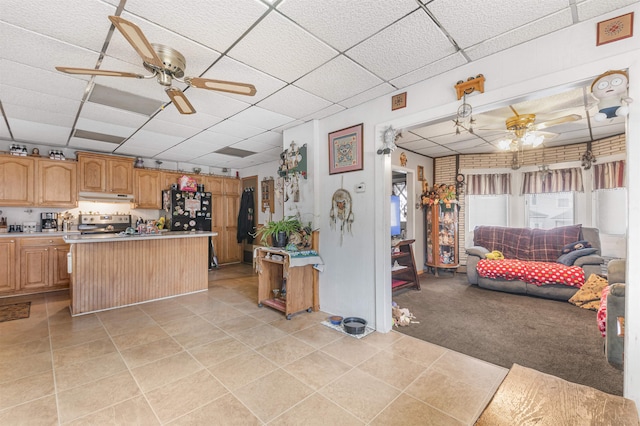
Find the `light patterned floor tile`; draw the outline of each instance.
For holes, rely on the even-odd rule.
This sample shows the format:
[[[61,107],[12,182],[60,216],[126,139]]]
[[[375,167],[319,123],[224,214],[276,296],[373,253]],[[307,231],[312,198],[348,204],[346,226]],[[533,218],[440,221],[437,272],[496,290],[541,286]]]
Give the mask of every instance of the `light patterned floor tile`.
[[[28,376],[52,370],[52,361],[50,352],[41,352],[33,355],[26,355],[17,357],[13,357],[3,362],[0,362],[0,384],[5,382],[12,381]]]
[[[292,336],[286,336],[281,339],[274,341],[256,349],[255,350],[276,364],[283,366],[288,364],[307,355],[315,350],[315,348]]]
[[[55,395],[50,395],[45,397],[21,404],[4,410],[0,410],[0,424],[16,426],[21,425],[31,425],[54,426],[58,426],[58,418],[56,400]]]
[[[55,369],[56,384],[59,391],[68,389],[106,377],[111,376],[117,373],[127,370],[127,367],[119,353],[113,352],[102,356],[90,358],[82,362],[60,366]]]
[[[360,339],[348,336],[345,336],[340,339],[333,342],[321,348],[322,351],[352,366],[358,365],[367,359],[371,357],[380,351],[379,349],[364,342]]]
[[[283,426],[294,425],[317,426],[333,425],[348,426],[356,426],[365,424],[347,411],[320,395],[316,393],[295,406],[268,424],[271,426]]]
[[[463,423],[432,407],[405,394],[402,394],[378,415],[370,424],[373,426],[463,426],[469,423]]]
[[[73,421],[64,426],[70,426],[123,425],[150,426],[161,425],[144,397],[140,395],[133,398],[116,404]]]
[[[140,345],[121,351],[122,356],[129,368],[133,368],[177,354],[183,350],[182,346],[169,337],[165,339],[157,340],[146,344]]]
[[[244,426],[256,426],[264,424],[254,415],[236,398],[231,394],[227,394],[210,403],[193,411],[190,413],[171,422],[170,426],[192,426],[197,425],[208,426],[212,424],[212,419],[216,419],[220,424]]]
[[[426,367],[408,360],[390,352],[382,351],[375,355],[358,366],[357,368],[401,390],[402,390],[415,380],[425,371]]]
[[[202,366],[186,352],[183,352],[131,369],[131,372],[137,381],[143,392],[147,392],[151,390],[168,384],[202,369]]]
[[[247,351],[235,357],[209,367],[209,371],[228,388],[231,390],[237,389],[275,370],[278,366],[259,354],[253,351]]]
[[[236,339],[231,337],[226,337],[194,348],[190,348],[189,351],[193,356],[197,360],[206,367],[216,364],[237,356],[245,352],[250,351],[249,347]]]
[[[350,366],[320,351],[315,351],[304,357],[285,366],[283,369],[314,389],[317,390],[344,374],[352,368]]]
[[[37,399],[50,395],[54,393],[53,371],[47,371],[45,372],[23,377],[16,380],[3,383],[0,387],[0,410]]]

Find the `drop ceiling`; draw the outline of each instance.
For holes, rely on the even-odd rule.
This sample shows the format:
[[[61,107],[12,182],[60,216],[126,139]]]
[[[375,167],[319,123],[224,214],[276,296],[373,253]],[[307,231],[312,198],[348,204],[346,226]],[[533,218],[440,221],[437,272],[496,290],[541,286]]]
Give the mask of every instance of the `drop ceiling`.
[[[634,3],[628,0],[546,0],[541,2],[418,0],[323,0],[193,0],[188,2],[132,0],[85,0],[65,1],[33,0],[1,0],[0,5],[0,131],[1,151],[13,142],[110,153],[207,166],[240,169],[278,159],[282,148],[282,131],[313,119],[321,119],[508,48]],[[251,97],[178,86],[184,90],[197,114],[180,115],[155,80],[61,74],[54,66],[93,68],[146,74],[138,55],[108,20],[108,15],[118,15],[137,24],[151,42],[172,46],[187,58],[186,76],[252,83],[258,92]],[[456,135],[452,120],[404,132],[399,145],[428,156],[496,151],[496,141],[511,110],[507,107],[476,116],[476,132]],[[592,126],[575,121],[550,130],[560,135],[548,143],[574,143],[625,128],[618,122]],[[582,88],[571,88],[569,96],[556,104],[526,100],[522,108],[530,108],[544,120],[577,108],[586,118]]]

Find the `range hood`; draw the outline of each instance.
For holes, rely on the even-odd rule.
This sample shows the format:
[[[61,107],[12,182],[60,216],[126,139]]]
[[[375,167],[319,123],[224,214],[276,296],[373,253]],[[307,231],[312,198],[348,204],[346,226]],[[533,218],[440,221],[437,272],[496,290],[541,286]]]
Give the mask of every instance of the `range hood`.
[[[133,195],[127,194],[106,193],[98,192],[91,192],[81,191],[78,195],[80,201],[90,201],[113,202],[133,202],[134,198]]]

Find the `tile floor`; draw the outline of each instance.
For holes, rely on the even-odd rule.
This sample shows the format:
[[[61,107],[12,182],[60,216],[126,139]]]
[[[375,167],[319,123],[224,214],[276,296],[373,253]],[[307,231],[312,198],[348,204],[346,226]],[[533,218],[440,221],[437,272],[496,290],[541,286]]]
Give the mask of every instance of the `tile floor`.
[[[122,424],[221,425],[473,425],[509,370],[397,333],[374,333],[360,340],[320,325],[327,313],[302,313],[287,321],[282,314],[266,307],[257,308],[257,279],[248,265],[226,266],[211,272],[209,291],[73,318],[69,315],[67,291],[28,298],[32,301],[31,318],[0,323],[0,424],[5,425],[118,425]]]

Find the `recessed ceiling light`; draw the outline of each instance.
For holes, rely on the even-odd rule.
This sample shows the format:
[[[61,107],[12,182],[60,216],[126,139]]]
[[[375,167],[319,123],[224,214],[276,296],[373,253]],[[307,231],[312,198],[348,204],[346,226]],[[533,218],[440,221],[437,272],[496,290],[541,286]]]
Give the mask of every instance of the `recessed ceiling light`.
[[[214,152],[217,153],[232,156],[244,158],[245,157],[255,154],[255,152],[234,148],[229,147],[225,147]]]
[[[106,134],[78,129],[77,128],[74,132],[73,136],[76,137],[85,139],[94,140],[116,144],[121,144],[126,138],[122,137]]]

